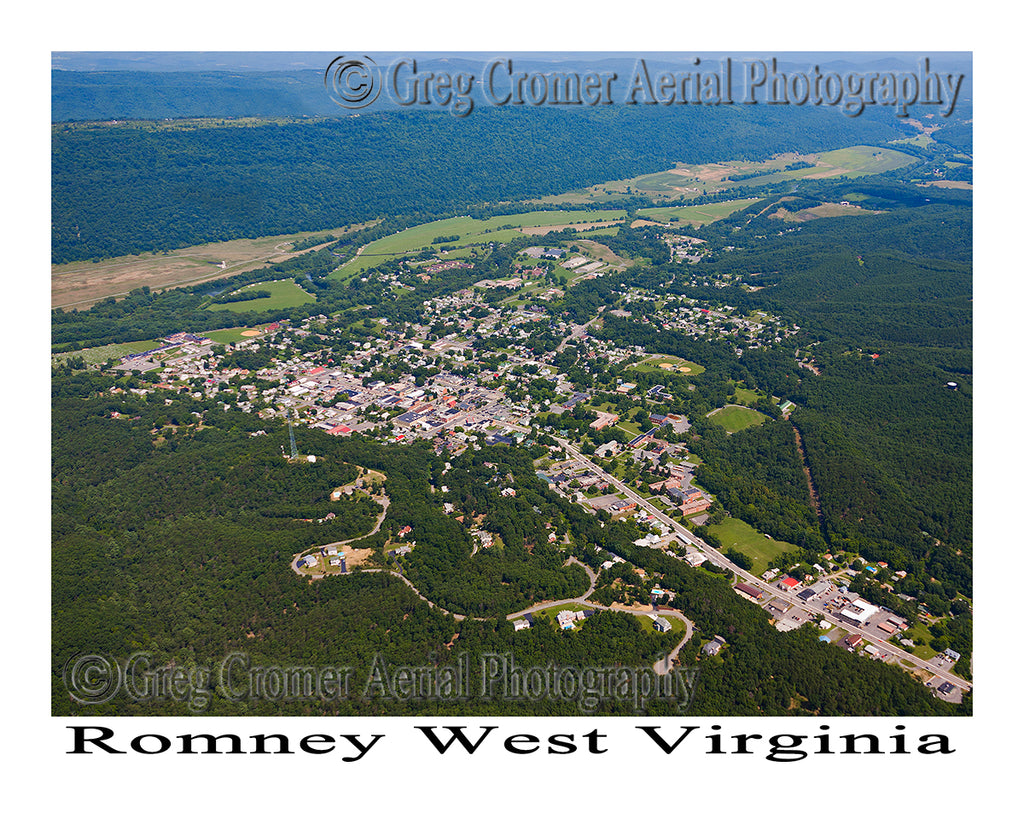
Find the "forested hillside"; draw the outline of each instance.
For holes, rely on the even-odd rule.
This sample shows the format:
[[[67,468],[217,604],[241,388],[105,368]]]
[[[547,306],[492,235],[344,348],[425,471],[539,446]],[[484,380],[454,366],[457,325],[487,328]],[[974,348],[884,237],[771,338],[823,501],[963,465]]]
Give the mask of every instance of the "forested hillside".
[[[141,650],[155,663],[214,665],[231,652],[243,651],[253,665],[312,664],[353,667],[360,682],[348,696],[330,701],[233,701],[219,693],[199,710],[213,714],[402,714],[452,712],[464,714],[580,714],[576,700],[490,701],[472,692],[458,702],[384,701],[363,695],[362,684],[377,656],[392,665],[451,665],[468,656],[476,677],[484,654],[510,652],[520,666],[648,667],[680,638],[643,630],[632,614],[601,613],[576,632],[563,634],[541,619],[520,634],[501,616],[509,607],[550,595],[579,593],[586,584],[579,566],[561,566],[567,554],[596,567],[611,551],[663,575],[662,586],[676,593],[676,603],[704,634],[724,634],[731,647],[723,661],[703,662],[692,711],[699,714],[949,714],[955,712],[900,670],[818,644],[813,634],[779,634],[756,607],[738,598],[724,578],[691,568],[657,550],[637,548],[634,522],[606,523],[549,490],[534,474],[532,458],[544,450],[498,446],[454,458],[444,479],[452,488],[445,496],[431,492],[445,465],[427,446],[391,447],[358,438],[336,439],[314,430],[299,430],[301,449],[321,454],[316,464],[290,463],[278,454],[286,436],[279,425],[257,438],[248,433],[268,427],[252,416],[195,403],[170,426],[161,418],[166,408],[159,397],[109,395],[112,376],[59,367],[54,380],[54,424],[83,431],[86,447],[63,438],[54,453],[53,594],[53,709],[56,714],[189,714],[191,704],[183,699],[117,700],[84,709],[70,701],[59,677],[67,659],[86,652],[125,658]],[[354,475],[353,462],[384,471],[391,503],[381,536],[411,525],[417,544],[403,566],[410,580],[454,608],[499,616],[483,621],[457,620],[428,607],[399,579],[387,573],[358,573],[309,582],[296,577],[288,563],[293,552],[369,530],[375,507],[369,500],[327,500],[330,488]],[[483,519],[503,544],[469,561],[466,527],[441,511],[442,496]],[[560,540],[569,539],[568,553],[546,546],[547,523]],[[633,703],[604,702],[600,713],[634,713]],[[329,509],[339,513],[329,524],[295,520]],[[651,713],[671,713],[675,703],[651,701]],[[684,664],[697,664],[697,640],[685,649]],[[516,497],[502,496],[501,487],[516,487]]]
[[[673,109],[636,107],[568,111],[551,108],[524,110],[484,108],[461,120],[444,113],[389,112],[315,121],[232,122],[228,121],[55,125],[52,134],[53,263],[167,249],[210,241],[323,229],[391,214],[450,215],[487,202],[526,199],[672,167],[674,163],[764,158],[780,152],[822,150],[891,139],[899,133],[893,120],[844,117],[835,112],[763,106]]]

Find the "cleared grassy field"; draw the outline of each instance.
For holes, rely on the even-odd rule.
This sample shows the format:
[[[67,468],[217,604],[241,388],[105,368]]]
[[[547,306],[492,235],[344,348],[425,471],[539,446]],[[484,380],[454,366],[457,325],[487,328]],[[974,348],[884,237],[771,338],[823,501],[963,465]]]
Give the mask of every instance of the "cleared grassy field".
[[[226,310],[237,312],[263,311],[277,309],[285,309],[316,301],[315,297],[300,287],[292,279],[250,284],[236,292],[243,292],[247,290],[264,290],[271,293],[269,297],[224,304],[212,304],[206,309],[215,310]]]
[[[782,208],[772,213],[770,218],[775,218],[790,222],[805,222],[820,218],[825,218],[847,216],[861,216],[878,214],[882,211],[869,210],[853,205],[841,205],[837,203],[824,203],[815,207],[792,211]]]
[[[928,642],[933,638],[925,623],[918,622],[905,632],[904,637],[908,638],[914,641],[915,645],[912,649],[907,649],[916,656],[927,660],[933,658],[938,652],[931,648]]]
[[[708,417],[717,424],[725,428],[727,432],[731,434],[752,426],[756,426],[767,420],[767,416],[746,407],[729,405],[724,408],[710,413]]]
[[[912,164],[916,161],[915,157],[895,150],[870,146],[854,146],[819,154],[815,163],[824,173],[811,169],[795,172],[811,178],[841,175],[853,177],[882,173]]]
[[[678,222],[692,225],[707,224],[723,218],[756,202],[761,201],[757,198],[748,198],[698,206],[667,207],[642,209],[637,214],[643,217],[664,223],[669,223],[673,218]]]
[[[763,396],[754,390],[750,390],[745,388],[738,387],[734,389],[734,393],[737,403],[747,406],[752,405]]]
[[[723,549],[733,548],[750,558],[753,562],[752,573],[759,575],[766,571],[771,560],[786,552],[796,550],[796,545],[767,538],[744,521],[734,518],[727,518],[720,524],[709,526],[709,530],[720,539]]]
[[[51,307],[84,308],[107,297],[127,295],[131,290],[147,286],[155,290],[188,285],[231,276],[267,263],[283,261],[297,254],[290,251],[293,241],[330,233],[338,237],[373,223],[366,223],[349,227],[205,244],[175,250],[167,253],[147,253],[92,262],[77,262],[51,266]]]
[[[158,340],[146,340],[140,341],[112,344],[69,352],[56,354],[52,357],[54,361],[61,361],[74,357],[81,357],[89,364],[99,364],[111,359],[118,359],[129,354],[143,352],[159,347],[162,342]]]
[[[926,148],[936,141],[928,134],[920,134],[915,137],[897,140],[893,140],[891,144],[897,145],[902,144],[909,144],[924,148]]]
[[[684,199],[734,189],[740,192],[745,188],[802,178],[823,178],[844,175],[851,177],[880,173],[911,164],[917,160],[913,157],[892,149],[869,146],[853,146],[819,154],[781,154],[763,162],[739,161],[693,165],[678,163],[675,168],[627,179],[608,181],[583,189],[541,199],[539,203],[552,205],[569,203],[613,205],[618,197],[641,193],[654,199],[671,200]],[[786,165],[809,163],[812,167],[787,170]],[[729,176],[747,176],[751,178],[734,181]]]
[[[503,242],[522,236],[526,228],[547,228],[555,230],[576,225],[584,226],[624,219],[627,213],[623,210],[575,211],[538,210],[526,213],[498,216],[483,220],[467,217],[458,217],[426,223],[377,240],[367,245],[359,256],[331,275],[336,278],[346,279],[377,265],[386,259],[430,249],[453,246],[460,248],[492,241]],[[459,236],[458,240],[434,245],[432,240],[442,236]],[[543,243],[543,238],[538,235],[538,243]]]

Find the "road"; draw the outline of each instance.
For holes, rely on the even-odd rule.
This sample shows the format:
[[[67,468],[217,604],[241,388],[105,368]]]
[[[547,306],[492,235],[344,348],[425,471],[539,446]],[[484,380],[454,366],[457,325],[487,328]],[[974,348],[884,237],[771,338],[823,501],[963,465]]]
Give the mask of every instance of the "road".
[[[641,611],[619,607],[610,607],[588,602],[587,598],[592,594],[596,586],[597,575],[591,568],[574,557],[569,557],[565,565],[575,564],[584,568],[591,583],[586,593],[576,598],[542,602],[523,610],[507,615],[506,619],[511,621],[539,611],[567,604],[581,604],[593,609],[631,614],[635,616],[647,616],[653,612]],[[693,624],[680,612],[669,609],[659,609],[658,614],[664,617],[681,620],[685,626],[685,634],[678,644],[663,658],[654,663],[654,671],[660,675],[668,674],[679,652],[693,634]],[[369,573],[385,573],[397,578],[407,585],[417,597],[428,605],[460,622],[466,620],[485,621],[492,618],[473,617],[451,612],[430,600],[406,577],[398,571],[382,568],[367,568],[359,571]],[[318,579],[323,578],[323,574],[313,575],[305,574],[301,576]],[[291,562],[295,571],[296,554]]]
[[[600,312],[604,310],[604,305],[599,310],[598,315],[583,325],[574,325],[570,334],[560,343],[556,349],[556,353],[561,353],[570,341],[575,341],[582,337],[585,333],[588,327],[600,318]]]
[[[380,498],[373,497],[382,507],[374,526],[368,533],[362,534],[346,540],[315,546],[293,555],[290,562],[293,571],[300,576],[318,579],[324,577],[324,573],[307,573],[297,568],[297,560],[307,554],[332,546],[344,546],[355,541],[368,537],[378,532],[386,516],[390,503],[390,498],[383,492]]]
[[[830,614],[813,609],[790,592],[782,592],[728,560],[724,555],[691,533],[677,521],[664,514],[623,482],[606,472],[587,458],[565,439],[554,438],[569,455],[600,475],[653,517],[666,524],[681,541],[700,549],[706,554],[714,558],[713,562],[730,570],[748,584],[786,600],[796,608],[816,619],[822,618],[854,634],[858,634],[867,642],[876,646],[886,653],[900,660],[904,660],[944,681],[968,691],[973,687],[971,683],[948,671],[936,668],[927,661],[876,637],[868,632]]]

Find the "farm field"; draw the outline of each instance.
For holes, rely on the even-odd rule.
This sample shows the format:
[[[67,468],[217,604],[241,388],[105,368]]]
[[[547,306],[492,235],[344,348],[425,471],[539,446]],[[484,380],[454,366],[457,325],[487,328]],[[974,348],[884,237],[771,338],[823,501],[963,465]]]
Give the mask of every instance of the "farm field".
[[[270,297],[222,304],[210,304],[207,309],[214,310],[229,310],[233,312],[247,312],[289,308],[315,301],[315,297],[300,287],[291,279],[268,282],[260,282],[251,284],[235,292],[243,292],[247,290],[264,290],[270,292]]]
[[[102,299],[127,295],[132,290],[147,286],[155,290],[188,285],[229,277],[267,263],[283,261],[296,255],[289,250],[293,241],[330,233],[337,236],[365,227],[371,222],[347,227],[249,239],[240,239],[183,248],[165,253],[148,253],[120,257],[94,262],[77,262],[51,266],[51,308],[84,309]]]
[[[665,223],[672,221],[693,225],[709,224],[759,201],[759,198],[747,198],[697,206],[668,207],[643,209],[637,212],[642,217]]]
[[[691,198],[727,190],[755,187],[765,184],[803,178],[824,178],[844,175],[852,178],[872,174],[882,173],[911,164],[916,161],[914,157],[894,149],[860,145],[816,154],[781,154],[763,162],[739,161],[698,165],[677,164],[675,168],[627,179],[604,182],[582,189],[537,200],[542,204],[596,204],[613,205],[619,197],[637,194],[655,199],[672,200]],[[786,165],[809,162],[813,167],[786,170]],[[735,181],[726,178],[738,175],[751,177]],[[650,209],[639,213],[649,216]]]
[[[712,421],[725,428],[727,432],[731,434],[762,423],[768,418],[761,413],[743,406],[733,405],[728,405],[723,408],[712,412],[708,416]]]
[[[158,340],[144,340],[138,341],[106,345],[62,353],[53,354],[53,361],[58,362],[74,357],[80,357],[88,364],[98,364],[103,363],[110,359],[118,359],[126,355],[147,351],[158,347],[162,342]]]
[[[578,226],[582,229],[598,224],[604,225],[625,219],[625,210],[575,211],[544,211],[498,216],[483,220],[465,216],[436,221],[412,227],[368,244],[357,257],[332,274],[332,278],[346,279],[377,265],[388,258],[417,252],[427,249],[455,246],[461,248],[490,241],[503,242],[519,237],[533,229],[545,232]],[[433,244],[433,240],[443,236],[459,236],[458,240]]]
[[[769,218],[775,218],[790,222],[804,222],[819,218],[837,217],[841,216],[876,215],[882,211],[867,210],[858,206],[846,205],[835,203],[824,203],[817,206],[796,211],[792,211],[782,208],[771,214]]]
[[[767,538],[744,521],[736,518],[726,518],[722,523],[709,526],[708,530],[720,539],[724,550],[733,548],[750,558],[753,563],[752,574],[759,575],[766,571],[771,560],[788,551],[796,551],[796,546],[786,542]]]

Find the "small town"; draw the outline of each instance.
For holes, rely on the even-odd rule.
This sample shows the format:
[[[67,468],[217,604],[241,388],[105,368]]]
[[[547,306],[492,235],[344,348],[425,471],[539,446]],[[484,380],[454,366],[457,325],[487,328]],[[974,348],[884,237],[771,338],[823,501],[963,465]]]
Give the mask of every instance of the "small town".
[[[159,347],[124,357],[112,367],[136,375],[133,394],[163,393],[169,409],[183,394],[291,425],[304,425],[334,436],[360,435],[395,444],[429,441],[437,454],[456,456],[470,448],[538,442],[548,445],[550,456],[537,462],[536,474],[556,493],[607,519],[633,519],[647,534],[637,544],[656,548],[694,567],[706,564],[736,573],[735,593],[761,607],[780,632],[816,623],[822,640],[869,657],[915,669],[936,696],[957,703],[970,685],[950,671],[959,656],[952,648],[927,661],[912,654],[904,620],[850,593],[847,582],[862,570],[838,567],[829,554],[798,578],[771,569],[755,577],[690,531],[708,522],[715,500],[694,481],[695,460],[684,443],[691,420],[671,410],[672,394],[665,384],[652,381],[658,372],[679,375],[701,371],[693,362],[649,355],[642,347],[619,348],[588,333],[589,326],[549,316],[530,301],[509,305],[516,291],[533,282],[535,299],[551,295],[543,282],[544,268],[516,267],[517,275],[506,280],[480,280],[472,287],[424,303],[422,322],[396,326],[383,319],[361,322],[366,341],[339,345],[331,319],[323,314],[294,323],[282,320],[247,330],[237,342],[224,344],[184,331],[167,336]],[[686,332],[693,337],[743,338],[736,352],[772,345],[800,330],[766,314],[745,318],[730,309],[708,309],[695,300],[661,301],[642,288],[625,288],[620,309],[608,312],[623,319],[642,309],[644,324]],[[603,586],[580,606],[557,611],[557,627],[568,631],[595,611],[595,601],[647,610],[655,630],[668,631],[672,624],[657,612],[661,591],[653,577],[638,586]],[[299,558],[296,572],[344,573],[357,564],[336,544]],[[422,278],[465,264],[438,256],[410,267]],[[577,256],[564,263],[598,277],[603,266]],[[527,260],[559,257],[558,249],[527,248]],[[530,627],[534,612],[510,615],[517,631]],[[702,650],[714,656],[728,644],[717,635]],[[624,559],[610,554],[601,571],[608,575]],[[390,554],[395,559],[415,548],[412,538]],[[400,274],[376,273],[393,286],[402,287]],[[676,248],[699,253],[699,244],[674,240]],[[477,528],[472,534],[487,548],[491,535]],[[497,291],[512,290],[498,301],[487,296]],[[677,260],[696,265],[701,254]],[[650,377],[627,381],[639,369]]]

